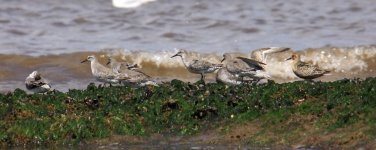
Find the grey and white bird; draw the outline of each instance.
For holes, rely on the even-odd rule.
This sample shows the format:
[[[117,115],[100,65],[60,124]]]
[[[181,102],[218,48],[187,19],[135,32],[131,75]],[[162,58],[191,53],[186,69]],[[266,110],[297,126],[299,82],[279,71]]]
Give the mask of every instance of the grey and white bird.
[[[113,70],[109,68],[108,68],[100,63],[99,62],[94,55],[90,55],[92,56],[89,56],[84,60],[80,63],[83,63],[89,61],[90,61],[91,66],[91,70],[92,74],[98,81],[103,82],[105,83],[103,84],[109,83],[110,85],[113,84],[120,84],[121,82],[121,81],[129,79],[127,76],[119,73],[113,72]]]
[[[221,64],[217,64],[211,63],[207,61],[198,59],[199,58],[193,58],[193,57],[189,55],[187,51],[183,49],[178,49],[178,50],[177,54],[173,55],[171,58],[178,56],[180,56],[182,60],[184,65],[187,69],[189,72],[202,75],[201,76],[201,80],[204,80],[205,78],[205,74],[214,72],[215,71],[218,69],[223,67],[223,65]]]
[[[241,78],[231,73],[225,68],[220,68],[217,73],[216,76],[216,81],[219,82],[223,83],[227,85],[239,85],[243,83]]]
[[[331,71],[324,70],[315,65],[314,65],[310,63],[304,62],[300,60],[300,54],[295,53],[289,58],[285,60],[292,60],[291,64],[294,74],[300,78],[309,80],[317,78],[322,76],[330,72]]]
[[[225,62],[225,66],[228,71],[236,76],[241,78],[248,77],[252,78],[256,80],[269,77],[265,72],[264,74],[264,69],[262,65],[267,65],[263,63],[252,59],[250,59],[243,57],[238,57],[232,58],[230,54],[229,53],[225,53],[224,55],[223,53],[223,58],[221,62]]]
[[[48,84],[47,80],[42,77],[40,73],[37,72],[39,71],[34,71],[26,78],[25,83],[25,85],[27,89],[35,93],[43,93],[51,90],[51,86]]]

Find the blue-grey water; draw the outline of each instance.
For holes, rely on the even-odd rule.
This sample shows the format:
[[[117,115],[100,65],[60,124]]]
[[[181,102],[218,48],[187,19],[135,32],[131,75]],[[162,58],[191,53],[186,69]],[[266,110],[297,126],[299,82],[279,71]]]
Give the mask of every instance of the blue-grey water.
[[[294,49],[317,48],[329,45],[340,47],[375,44],[376,34],[376,9],[374,0],[320,0],[312,1],[290,0],[270,0],[260,1],[238,0],[217,0],[213,1],[195,0],[157,0],[132,9],[114,8],[109,0],[0,0],[0,54],[15,54],[38,55],[68,53],[80,51],[95,51],[102,48],[124,48],[132,50],[142,50],[149,51],[170,50],[176,47],[192,49],[197,51],[212,52],[237,51],[246,52],[256,48],[274,46],[287,46]]]

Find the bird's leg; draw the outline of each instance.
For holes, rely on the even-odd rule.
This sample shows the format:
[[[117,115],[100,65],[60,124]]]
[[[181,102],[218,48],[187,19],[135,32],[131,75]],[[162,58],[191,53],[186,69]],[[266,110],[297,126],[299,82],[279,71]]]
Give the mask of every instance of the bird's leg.
[[[205,82],[205,74],[203,73],[201,73],[201,78],[200,82],[203,82],[204,87],[206,83]]]

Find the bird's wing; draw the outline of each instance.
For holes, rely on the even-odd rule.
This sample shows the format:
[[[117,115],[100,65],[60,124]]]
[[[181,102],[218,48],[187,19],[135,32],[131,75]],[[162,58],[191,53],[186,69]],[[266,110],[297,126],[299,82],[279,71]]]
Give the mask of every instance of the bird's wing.
[[[318,67],[310,63],[304,62],[299,62],[297,65],[297,67],[305,70],[312,69],[318,69]]]
[[[301,62],[297,64],[297,67],[301,70],[305,70],[310,72],[314,74],[323,74],[327,72],[327,71],[321,69],[317,66],[310,63],[302,62]]]
[[[114,75],[112,79],[121,80],[127,80],[131,78],[126,74],[121,73],[117,74],[115,77]]]
[[[129,79],[127,80],[145,80],[151,78],[151,77],[140,71],[127,70],[123,70],[125,71],[121,73],[124,74],[126,74]]]
[[[265,69],[260,65],[266,65],[266,64],[255,60],[243,57],[236,57],[239,59],[243,61],[251,67],[257,69],[257,70],[261,70]]]
[[[144,76],[144,78],[150,78],[152,77],[148,75],[140,70],[141,69],[135,68],[131,68],[133,69],[128,69],[124,71],[129,74],[131,77],[134,76],[140,76],[138,77]]]
[[[138,69],[133,69],[132,71],[139,72],[137,73],[143,74],[141,75],[148,77],[146,78],[151,78],[151,76],[150,76]]]
[[[244,72],[253,71],[257,70],[255,68],[250,66],[246,63],[240,60],[231,60],[233,61],[229,61],[226,66],[227,70],[233,73],[237,73]]]
[[[194,59],[190,65],[190,66],[192,69],[196,69],[203,70],[211,68],[213,65],[212,63],[202,60],[198,60],[196,59],[195,60]]]
[[[97,72],[96,78],[97,76],[97,78],[110,79],[115,79],[116,77],[116,73],[111,70],[112,71],[105,71]]]
[[[262,48],[261,52],[262,50],[264,54],[275,53],[287,51],[292,49],[285,47],[270,47],[268,48]]]

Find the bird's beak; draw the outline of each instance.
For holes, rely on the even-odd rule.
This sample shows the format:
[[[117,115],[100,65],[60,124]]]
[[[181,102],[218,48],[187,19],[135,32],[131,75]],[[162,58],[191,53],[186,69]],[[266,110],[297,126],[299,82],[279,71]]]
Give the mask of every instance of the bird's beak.
[[[112,62],[110,61],[109,61],[105,64],[108,65]]]
[[[80,62],[82,63],[89,61],[86,59],[82,61]]]
[[[221,64],[225,59],[224,57],[221,61]]]
[[[291,60],[292,58],[291,56],[289,59],[288,57],[285,61]]]

